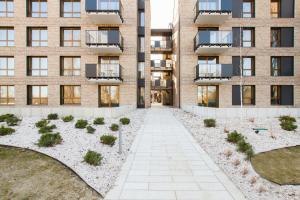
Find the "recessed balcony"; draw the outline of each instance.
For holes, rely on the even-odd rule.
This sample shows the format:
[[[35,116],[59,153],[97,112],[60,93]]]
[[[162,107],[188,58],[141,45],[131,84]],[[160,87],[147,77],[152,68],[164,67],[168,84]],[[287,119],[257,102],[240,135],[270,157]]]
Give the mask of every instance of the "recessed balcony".
[[[87,15],[94,23],[99,24],[122,24],[124,20],[123,21],[122,14],[122,10],[123,8],[120,0],[86,0],[86,4],[85,4]]]
[[[154,71],[172,71],[173,69],[173,61],[171,60],[151,60],[151,70]]]
[[[210,83],[217,84],[225,82],[230,80],[233,75],[233,65],[231,64],[198,64],[196,67],[196,75],[195,80],[194,80],[196,84],[200,84],[205,83],[205,84]]]
[[[194,22],[199,25],[218,25],[222,24],[232,16],[232,0],[198,0],[195,7],[196,12],[196,16],[195,17]]]
[[[123,51],[123,38],[119,30],[90,30],[86,31],[86,45],[91,49],[98,53],[107,54],[121,54]]]
[[[151,85],[152,89],[172,89],[173,87],[173,81],[171,80],[164,80],[159,79],[155,80],[152,80],[152,81]]]
[[[200,54],[219,54],[227,50],[231,47],[232,47],[232,31],[212,31],[200,30],[197,34],[194,40],[195,53]]]
[[[151,51],[154,52],[172,52],[172,41],[170,40],[151,40]]]
[[[117,64],[86,64],[86,79],[87,77],[88,81],[93,82],[100,84],[121,84],[123,81],[121,71],[122,73],[122,69],[121,65]]]

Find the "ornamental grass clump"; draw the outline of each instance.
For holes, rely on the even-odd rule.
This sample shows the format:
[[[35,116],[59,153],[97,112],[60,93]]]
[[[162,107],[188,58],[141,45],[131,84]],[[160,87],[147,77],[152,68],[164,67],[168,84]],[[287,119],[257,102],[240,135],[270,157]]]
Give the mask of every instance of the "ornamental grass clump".
[[[111,135],[104,135],[100,137],[100,139],[101,143],[112,146],[114,145],[117,138]]]
[[[10,135],[15,132],[15,129],[14,129],[7,127],[1,126],[0,129],[0,136],[3,136]]]
[[[47,116],[48,120],[57,120],[58,118],[58,114],[54,113],[52,113]]]
[[[61,119],[65,122],[70,122],[74,120],[74,117],[71,115],[69,115],[64,117]]]
[[[204,123],[205,127],[209,128],[216,127],[216,120],[214,119],[204,119]]]
[[[91,151],[89,150],[84,157],[84,161],[89,164],[95,166],[99,166],[101,164],[101,160],[103,159],[102,155],[94,151]]]
[[[252,145],[246,141],[246,138],[241,134],[236,131],[233,132],[227,135],[227,139],[226,140],[231,143],[235,144],[237,147],[237,151],[238,151],[245,154],[246,156],[246,160],[250,160],[254,155],[254,151]]]
[[[52,130],[57,128],[56,125],[46,125],[48,126],[41,127],[39,130],[39,132],[40,134],[51,133],[54,131]]]
[[[105,118],[100,117],[98,118],[96,118],[93,123],[95,125],[104,125],[105,124],[104,119]]]
[[[296,123],[296,119],[294,117],[288,116],[281,116],[279,119],[280,123],[281,121],[280,125],[283,130],[290,131],[294,131],[298,128],[296,124],[294,123]]]
[[[241,134],[236,131],[235,131],[231,132],[231,133],[227,135],[227,141],[231,143],[237,144],[240,140],[244,139],[244,138]]]
[[[119,125],[117,124],[113,124],[110,126],[110,130],[113,131],[118,131],[119,129]]]
[[[5,115],[1,115],[0,118],[0,122],[7,122],[5,123],[9,126],[17,126],[18,124],[21,120],[22,119],[20,119],[14,115],[12,114],[3,114]]]
[[[79,120],[78,120],[75,125],[75,128],[80,129],[85,129],[86,128],[88,124],[87,120],[81,120],[83,119]]]
[[[122,125],[126,125],[130,124],[130,119],[128,118],[121,118],[120,121]]]
[[[61,144],[62,142],[62,136],[61,138],[60,133],[54,133],[56,134],[49,133],[48,133],[41,135],[41,136],[37,144],[40,147],[52,147],[58,144]]]
[[[96,129],[89,125],[90,126],[87,126],[86,130],[87,128],[87,133],[92,134],[96,131]]]
[[[46,126],[51,122],[45,119],[43,119],[41,120],[36,123],[35,122],[35,126],[38,128],[41,128]]]

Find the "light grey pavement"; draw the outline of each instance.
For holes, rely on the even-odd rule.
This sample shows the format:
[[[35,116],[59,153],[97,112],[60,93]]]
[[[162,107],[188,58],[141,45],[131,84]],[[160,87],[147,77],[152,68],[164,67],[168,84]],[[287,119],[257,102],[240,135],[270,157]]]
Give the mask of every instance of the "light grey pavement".
[[[140,130],[133,144],[131,151],[125,164],[114,187],[106,196],[105,200],[201,200],[240,200],[244,199],[243,195],[220,169],[214,163],[203,149],[198,145],[185,127],[173,115],[170,108],[150,108],[146,115],[144,124]]]

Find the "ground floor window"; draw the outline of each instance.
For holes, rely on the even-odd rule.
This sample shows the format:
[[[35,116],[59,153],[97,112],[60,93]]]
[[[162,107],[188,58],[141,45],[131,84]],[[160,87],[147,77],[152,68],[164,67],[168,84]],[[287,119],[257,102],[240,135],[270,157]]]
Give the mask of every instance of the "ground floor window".
[[[15,87],[13,86],[4,85],[0,85],[0,105],[14,105],[15,103]]]
[[[48,105],[48,86],[28,86],[27,89],[28,95],[27,93],[28,101],[28,105]]]
[[[99,96],[100,103],[99,101],[100,107],[118,107],[119,105],[119,86],[99,86]]]
[[[271,87],[271,105],[293,105],[294,103],[294,87],[290,85],[274,85],[272,86]]]
[[[61,86],[61,104],[64,105],[76,105],[81,104],[81,87],[79,86],[68,86],[64,85],[66,86]]]
[[[243,85],[242,88],[242,99],[243,105],[255,105],[255,86],[253,85]],[[241,105],[240,89],[240,85],[233,85],[232,88],[232,105]]]
[[[199,106],[210,107],[218,107],[218,95],[219,97],[218,90],[218,86],[198,86],[198,104]]]

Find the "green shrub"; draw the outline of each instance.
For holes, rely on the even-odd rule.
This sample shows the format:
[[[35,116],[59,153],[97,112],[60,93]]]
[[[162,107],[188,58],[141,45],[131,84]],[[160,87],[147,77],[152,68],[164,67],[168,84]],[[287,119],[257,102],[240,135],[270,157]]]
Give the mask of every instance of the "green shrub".
[[[254,152],[252,148],[249,149],[245,152],[246,156],[246,160],[250,160],[254,155]]]
[[[241,140],[245,138],[241,135],[241,134],[236,131],[233,132],[227,135],[227,140],[228,142],[236,144],[237,143]]]
[[[96,118],[93,123],[95,124],[93,125],[104,125],[105,124],[104,119],[105,118]]]
[[[58,118],[58,114],[54,113],[50,114],[49,114],[47,118],[49,119],[47,120],[57,120]]]
[[[118,131],[119,129],[119,125],[115,124],[112,124],[110,128],[112,131]]]
[[[34,125],[38,128],[41,128],[46,126],[51,122],[47,121],[49,120],[43,119],[39,121]]]
[[[216,127],[216,120],[214,119],[205,119],[204,122],[205,127],[211,128],[212,127]]]
[[[103,159],[101,155],[102,154],[96,153],[98,152],[91,151],[89,150],[84,157],[84,161],[89,164],[95,166],[99,166],[101,164],[101,160]]]
[[[73,121],[74,117],[71,115],[67,116],[66,116],[61,119],[65,122],[69,122]]]
[[[10,135],[15,132],[15,130],[11,128],[2,126],[0,128],[0,136]]]
[[[117,138],[111,135],[104,135],[100,137],[100,139],[101,143],[112,146],[114,145]]]
[[[39,130],[40,135],[41,134],[50,133],[54,130],[52,129],[56,129],[57,128],[56,125],[48,125],[43,127],[42,126]]]
[[[130,124],[130,119],[128,118],[121,118],[120,121],[123,125],[127,125]]]
[[[91,126],[87,126],[87,131],[88,133],[92,134],[97,130]]]
[[[82,120],[78,120],[75,125],[75,128],[80,129],[85,129],[88,124],[87,120],[84,120],[80,119]]]
[[[52,147],[58,144],[61,144],[62,140],[62,138],[59,133],[54,134],[50,133],[45,134],[41,135],[41,136],[38,142],[38,146],[41,147]]]
[[[5,120],[8,126],[17,126],[19,122],[20,121],[22,121],[20,119],[15,116],[11,116],[13,117],[10,117]]]
[[[5,122],[6,120],[7,119],[15,116],[12,114],[3,114],[5,115],[0,115],[0,122]]]
[[[298,128],[297,125],[295,125],[293,121],[282,121],[280,125],[283,130],[290,131],[294,131]]]
[[[296,122],[296,119],[294,117],[288,116],[280,116],[279,120],[282,122],[287,121]]]
[[[252,148],[251,144],[250,144],[243,139],[241,140],[237,143],[237,149],[239,152],[243,152],[243,153],[247,152],[247,151],[252,149]]]

